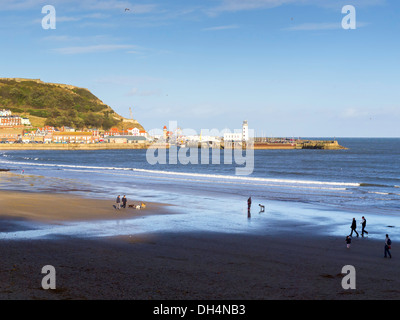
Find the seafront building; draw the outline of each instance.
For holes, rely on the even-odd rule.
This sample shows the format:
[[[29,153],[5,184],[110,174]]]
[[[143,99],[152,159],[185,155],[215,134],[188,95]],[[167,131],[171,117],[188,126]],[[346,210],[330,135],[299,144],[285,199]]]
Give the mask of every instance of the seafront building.
[[[22,117],[18,115],[12,115],[12,114],[11,110],[6,109],[2,109],[1,111],[0,109],[0,127],[8,127],[10,128],[18,126],[30,126],[31,124],[29,119],[27,118]]]
[[[12,115],[8,116],[0,116],[0,126],[3,127],[10,127],[21,126],[22,124],[22,118],[19,116],[15,116]]]
[[[116,143],[143,143],[147,141],[148,137],[148,133],[144,130],[136,127],[123,130],[116,128],[112,128],[101,135],[99,129],[87,129],[83,131],[79,131],[75,128],[64,126],[60,128],[56,128],[51,126],[47,126],[36,128],[32,128],[29,119],[17,115],[13,115],[11,111],[6,109],[0,109],[0,143],[14,143],[18,142],[23,143],[75,143],[84,144],[105,142]],[[116,137],[111,140],[110,137]]]
[[[51,126],[45,126],[36,128],[32,128],[29,119],[17,115],[13,115],[11,111],[6,109],[0,109],[0,143],[12,143],[16,142],[25,143],[64,143],[83,144],[100,143],[102,142],[116,144],[145,144],[151,141],[191,147],[204,145],[219,147],[223,141],[234,142],[242,142],[248,140],[248,125],[246,120],[243,124],[241,132],[225,133],[224,137],[215,135],[210,135],[210,133],[197,135],[186,135],[179,127],[170,132],[166,126],[156,135],[151,135],[141,128],[133,127],[122,129],[114,127],[102,133],[97,129],[88,129],[81,131],[74,128],[65,126],[58,128]]]
[[[228,132],[224,133],[224,141],[227,142],[248,142],[249,140],[249,135],[248,122],[246,119],[244,122],[243,120],[242,128],[240,132],[237,131],[232,133],[233,132]]]
[[[0,109],[0,117],[4,117],[11,116],[12,114],[12,112],[11,111],[6,109],[2,109],[1,111]]]
[[[23,137],[24,133],[24,129],[20,128],[4,128],[0,129],[0,141],[8,141],[12,142],[20,140]]]
[[[216,129],[212,130],[203,130],[198,134],[193,134],[193,130],[183,130],[177,127],[172,131],[168,130],[167,126],[164,126],[162,131],[156,129],[151,131],[152,133],[150,140],[156,143],[166,143],[170,145],[175,145],[183,147],[219,148],[224,145],[228,147],[234,143],[240,145],[249,141],[249,134],[248,123],[246,119],[243,123],[242,128],[231,132],[227,130],[220,132]]]
[[[100,141],[100,137],[93,134],[93,132],[54,132],[52,142],[55,143],[96,143]]]

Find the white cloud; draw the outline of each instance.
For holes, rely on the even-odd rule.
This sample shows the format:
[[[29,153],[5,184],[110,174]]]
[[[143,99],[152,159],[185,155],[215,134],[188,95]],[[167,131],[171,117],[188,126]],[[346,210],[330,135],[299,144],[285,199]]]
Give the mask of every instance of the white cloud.
[[[65,35],[61,35],[57,36],[48,36],[42,39],[45,41],[63,42],[77,41],[81,41],[82,38],[78,37],[76,37]]]
[[[57,16],[56,19],[57,22],[68,22],[79,21],[83,18],[79,17],[75,17],[63,16]]]
[[[133,89],[129,91],[127,95],[130,96],[137,96],[144,97],[155,96],[159,96],[162,94],[161,90],[158,89],[154,90],[140,90],[137,88],[133,88]]]
[[[201,30],[206,31],[217,31],[222,30],[237,29],[240,27],[236,25],[226,25],[224,26],[220,26],[205,28]]]
[[[156,4],[136,4],[132,1],[116,0],[69,0],[68,2],[64,0],[51,0],[49,4],[49,0],[1,0],[0,10],[29,10],[36,7],[40,7],[45,5],[50,4],[56,7],[65,5],[67,2],[70,7],[74,9],[95,10],[119,10],[124,11],[125,8],[129,8],[133,13],[140,14],[152,12],[159,6]]]
[[[223,12],[234,12],[248,10],[252,10],[264,8],[271,8],[280,6],[287,3],[292,3],[297,1],[295,0],[245,0],[247,1],[239,0],[222,0],[220,5],[210,9],[208,12],[209,15],[216,15]]]
[[[321,7],[332,8],[336,9],[345,5],[349,4],[347,0],[220,0],[220,4],[212,8],[207,9],[206,13],[211,16],[215,16],[221,13],[226,12],[233,12],[254,10],[261,9],[266,9],[273,8],[288,4],[307,5],[312,5]],[[377,5],[381,5],[385,3],[385,0],[352,0],[351,4],[357,7],[373,6]]]
[[[158,78],[149,76],[124,76],[108,75],[108,76],[101,78],[96,79],[95,82],[101,84],[121,86],[136,86],[144,84],[150,84],[159,83],[163,81],[165,81],[165,79]]]
[[[295,31],[308,31],[329,30],[335,30],[342,29],[342,25],[340,21],[335,23],[305,23],[290,27],[284,29],[284,30]],[[367,23],[359,22],[357,22],[356,26],[357,28],[364,27],[368,25]]]
[[[137,47],[133,45],[93,45],[91,46],[83,46],[67,47],[54,49],[55,52],[62,54],[66,54],[70,55],[75,54],[81,54],[92,53],[107,52],[116,51],[124,49],[133,49]]]
[[[340,114],[341,117],[347,119],[361,118],[366,117],[371,115],[371,112],[365,109],[347,108]]]
[[[382,117],[387,117],[394,118],[400,116],[399,108],[393,107],[368,108],[354,107],[350,107],[343,110],[339,115],[340,118],[347,119],[374,119]]]
[[[341,23],[342,22],[339,22],[335,23],[305,23],[287,28],[284,30],[299,31],[304,31],[323,30],[329,30],[340,29],[342,28]]]

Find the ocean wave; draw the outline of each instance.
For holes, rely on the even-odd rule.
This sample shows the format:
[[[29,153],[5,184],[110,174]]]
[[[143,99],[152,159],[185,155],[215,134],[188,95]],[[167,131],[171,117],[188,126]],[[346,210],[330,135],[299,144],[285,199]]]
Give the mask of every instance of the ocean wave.
[[[61,168],[65,168],[101,170],[114,170],[129,171],[165,176],[175,176],[203,178],[204,179],[239,181],[258,182],[270,183],[302,185],[334,186],[351,187],[359,187],[360,183],[341,182],[323,181],[303,180],[283,179],[269,178],[253,177],[235,176],[214,174],[194,173],[155,170],[134,168],[114,167],[108,167],[88,166],[78,165],[56,164],[33,163],[27,162],[23,162],[1,161],[4,163],[31,166],[54,167]]]
[[[226,184],[247,185],[265,187],[271,187],[292,188],[322,190],[320,191],[326,190],[339,192],[340,191],[347,191],[347,188],[335,187],[314,186],[300,185],[281,184],[263,183],[258,183],[251,181],[229,181],[216,180],[212,181],[219,184]],[[158,179],[178,181],[186,181],[204,183],[210,183],[210,180],[190,178],[184,177],[179,178],[174,176],[168,176],[160,177],[162,176],[152,177]],[[100,173],[104,173],[104,171],[98,170],[100,171],[94,170],[90,170],[85,172]],[[119,173],[113,172],[108,174],[126,176],[126,173]],[[70,171],[81,172],[81,170],[71,169],[62,169],[66,171]],[[141,177],[141,175],[132,174],[129,176]]]
[[[371,194],[385,195],[389,195],[392,193],[384,192],[371,191],[367,192]]]

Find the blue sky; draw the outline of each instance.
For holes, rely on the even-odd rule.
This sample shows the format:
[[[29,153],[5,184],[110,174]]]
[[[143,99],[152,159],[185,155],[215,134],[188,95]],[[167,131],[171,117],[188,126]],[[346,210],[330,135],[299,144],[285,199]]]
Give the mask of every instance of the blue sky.
[[[175,1],[141,0],[136,1],[110,0],[1,0],[0,5],[0,77],[39,78],[44,81],[71,84],[89,89],[122,116],[129,117],[129,107],[133,109],[134,117],[148,130],[162,127],[170,121],[177,121],[181,128],[204,129],[239,129],[243,120],[247,120],[257,135],[297,137],[400,137],[400,44],[400,2],[395,0],[198,0]],[[356,10],[356,30],[346,30],[341,27],[343,5],[353,5]],[[53,5],[56,10],[56,29],[42,29],[43,5]]]

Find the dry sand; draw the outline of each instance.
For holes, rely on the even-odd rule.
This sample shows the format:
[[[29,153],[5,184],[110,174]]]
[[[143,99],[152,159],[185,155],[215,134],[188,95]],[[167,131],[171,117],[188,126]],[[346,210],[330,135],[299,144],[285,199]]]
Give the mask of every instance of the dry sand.
[[[128,204],[126,209],[115,210],[115,198],[104,200],[83,198],[78,196],[62,194],[52,194],[21,192],[12,192],[0,191],[0,217],[19,218],[46,222],[69,221],[106,220],[107,219],[125,219],[131,217],[136,217],[141,215],[158,214],[162,214],[162,208],[168,205],[149,202],[145,202],[146,206],[145,210],[137,210],[128,207],[129,204],[141,204],[141,201],[134,199],[128,199]]]
[[[136,235],[96,240],[67,237],[29,241],[0,241],[0,299],[177,299],[181,300],[226,299],[262,300],[277,299],[400,299],[399,259],[394,248],[393,259],[383,259],[383,242],[370,239],[355,238],[350,249],[346,248],[344,238],[314,236],[309,233],[310,228],[293,227],[294,232],[287,232],[291,226],[286,221],[284,231],[280,237],[265,235],[234,235],[214,233],[180,233]],[[15,230],[19,226],[11,222],[20,219],[52,222],[70,220],[101,219],[121,219],[112,207],[113,202],[82,199],[68,195],[53,195],[7,192],[0,192],[0,232]],[[42,290],[42,267],[49,264],[55,267],[57,274],[57,290]],[[341,285],[342,277],[341,270],[344,265],[353,265],[356,269],[356,290],[344,290]],[[133,219],[135,214],[163,214],[162,204],[150,204],[147,211],[131,213]],[[45,210],[46,206],[57,208],[57,217],[54,217],[54,210]]]

